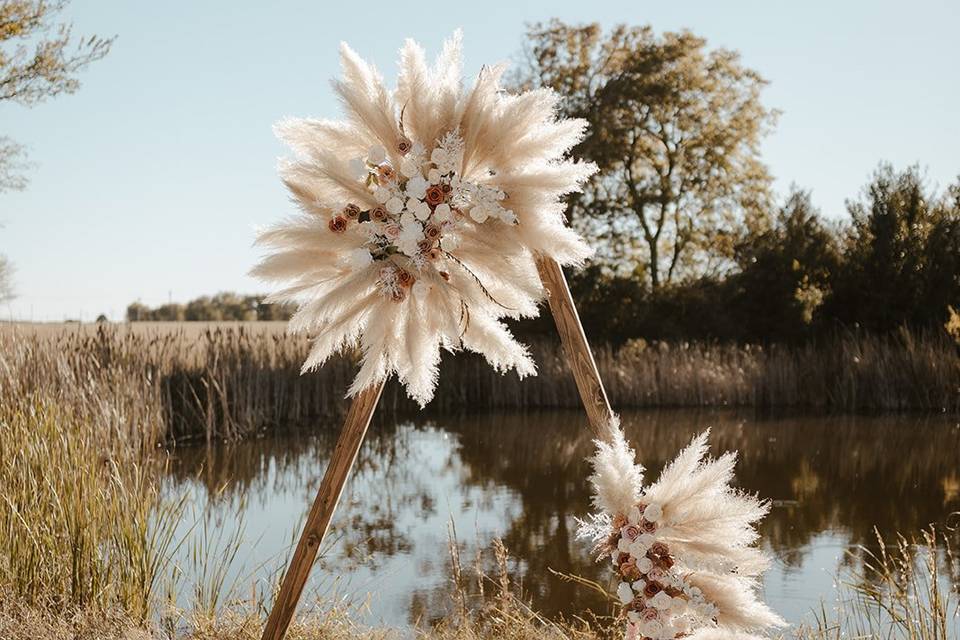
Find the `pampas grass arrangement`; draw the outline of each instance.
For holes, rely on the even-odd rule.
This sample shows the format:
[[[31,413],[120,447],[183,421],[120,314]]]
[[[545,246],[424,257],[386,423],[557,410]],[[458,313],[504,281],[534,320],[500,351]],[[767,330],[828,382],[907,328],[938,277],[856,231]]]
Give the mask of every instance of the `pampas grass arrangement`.
[[[312,347],[303,369],[317,368],[339,349],[360,345],[363,364],[348,394],[353,395],[396,373],[410,396],[423,406],[434,396],[441,350],[467,349],[482,354],[496,370],[516,370],[520,377],[536,373],[527,349],[515,340],[500,319],[535,316],[543,291],[534,262],[536,255],[550,256],[562,264],[579,264],[591,250],[564,222],[561,195],[577,190],[596,167],[563,157],[582,138],[586,121],[556,119],[557,95],[546,89],[511,96],[499,84],[505,66],[485,67],[470,90],[464,89],[461,73],[461,35],[456,33],[430,68],[421,47],[409,39],[401,50],[397,89],[388,91],[379,72],[343,43],[341,47],[343,78],[332,83],[346,114],[346,121],[288,119],[276,125],[276,134],[292,148],[297,157],[281,162],[280,173],[301,213],[259,233],[258,243],[270,252],[251,272],[262,279],[284,285],[269,300],[299,305],[289,328],[312,335]]]
[[[731,488],[736,455],[730,452],[715,460],[706,458],[708,431],[699,435],[665,468],[656,482],[645,487],[643,471],[616,420],[610,426],[608,441],[597,441],[597,451],[591,459],[595,514],[580,523],[580,535],[594,540],[598,559],[610,558],[619,580],[617,594],[623,606],[626,639],[666,640],[685,636],[697,640],[752,638],[761,631],[786,624],[757,597],[757,577],[768,567],[768,558],[753,545],[758,535],[753,525],[767,513],[769,504]]]

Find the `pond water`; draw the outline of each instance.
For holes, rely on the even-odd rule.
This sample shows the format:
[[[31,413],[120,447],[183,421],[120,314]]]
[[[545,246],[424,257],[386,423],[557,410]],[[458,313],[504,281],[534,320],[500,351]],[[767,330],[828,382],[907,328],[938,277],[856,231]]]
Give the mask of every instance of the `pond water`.
[[[434,620],[451,612],[449,530],[454,526],[462,563],[470,566],[495,537],[502,538],[510,554],[510,573],[539,611],[552,615],[606,610],[594,592],[559,578],[550,569],[606,582],[608,565],[593,563],[587,542],[575,538],[575,518],[588,513],[590,493],[585,480],[592,446],[582,413],[570,411],[471,415],[375,422],[347,485],[322,556],[310,579],[312,598],[334,596],[353,603],[367,603],[361,614],[367,623],[401,626]],[[822,602],[834,601],[837,571],[856,563],[858,545],[877,548],[874,527],[883,535],[916,533],[929,524],[947,525],[960,509],[960,423],[942,416],[824,417],[758,417],[727,412],[647,411],[622,414],[624,427],[648,469],[648,480],[700,430],[711,426],[713,454],[738,449],[737,482],[741,488],[773,500],[773,509],[761,526],[762,545],[776,558],[762,585],[766,600],[791,622],[809,621]],[[248,598],[254,585],[263,588],[281,572],[320,481],[340,424],[328,424],[317,430],[204,449],[179,448],[173,452],[167,490],[189,495],[204,524],[179,532],[192,540],[180,549],[186,581],[209,579],[217,560],[202,562],[188,557],[199,547],[209,559],[238,544],[220,591]],[[485,551],[483,566],[492,570],[492,556]]]

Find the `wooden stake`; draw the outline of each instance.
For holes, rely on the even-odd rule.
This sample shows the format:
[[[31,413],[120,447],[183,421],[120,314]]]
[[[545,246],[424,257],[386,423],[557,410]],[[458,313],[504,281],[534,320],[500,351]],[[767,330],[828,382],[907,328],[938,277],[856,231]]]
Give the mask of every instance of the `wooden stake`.
[[[353,465],[382,392],[385,383],[381,383],[362,391],[354,398],[347,415],[340,435],[324,475],[297,546],[288,568],[262,636],[263,640],[282,640],[291,621],[321,544],[326,533],[350,471]]]
[[[346,417],[344,426],[326,471],[263,633],[262,640],[282,640],[288,628],[348,476],[360,447],[383,388],[383,383],[361,392],[354,400]],[[608,427],[613,414],[560,264],[551,258],[541,257],[537,261],[538,270],[549,299],[549,305],[586,411],[591,428],[598,438],[607,439],[609,435]]]
[[[615,416],[609,403],[594,359],[584,332],[562,268],[553,258],[541,256],[537,260],[537,266],[541,280],[548,294],[548,302],[565,352],[585,408],[590,426],[596,436],[602,440],[608,440],[610,420]]]

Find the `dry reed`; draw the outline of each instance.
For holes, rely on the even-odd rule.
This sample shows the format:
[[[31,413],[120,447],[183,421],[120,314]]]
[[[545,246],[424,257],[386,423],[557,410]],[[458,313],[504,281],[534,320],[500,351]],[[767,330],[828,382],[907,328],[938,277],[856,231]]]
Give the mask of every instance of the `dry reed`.
[[[145,446],[197,438],[209,441],[241,438],[275,428],[306,424],[318,418],[339,414],[345,409],[343,394],[356,369],[355,357],[337,357],[316,373],[301,376],[298,370],[309,348],[306,339],[285,335],[277,325],[236,324],[199,328],[173,323],[135,331],[126,326],[41,332],[15,327],[0,331],[0,398],[27,397],[39,391],[54,393],[63,402],[97,418],[111,438],[139,442]],[[960,411],[960,359],[957,345],[945,335],[918,335],[903,331],[888,337],[844,333],[824,342],[799,347],[631,342],[617,350],[601,345],[594,352],[612,403],[618,407],[739,406],[836,411]],[[580,401],[560,347],[555,342],[539,341],[531,345],[540,375],[522,381],[495,372],[479,358],[468,354],[444,358],[436,400],[427,409],[435,411],[560,407],[577,408]],[[415,409],[398,384],[388,384],[380,405],[381,412],[407,412]]]

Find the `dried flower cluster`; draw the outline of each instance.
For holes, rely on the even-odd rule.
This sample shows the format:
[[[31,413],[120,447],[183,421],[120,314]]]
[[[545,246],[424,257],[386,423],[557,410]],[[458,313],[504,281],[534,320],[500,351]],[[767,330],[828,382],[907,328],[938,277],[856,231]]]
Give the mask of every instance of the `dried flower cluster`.
[[[660,640],[679,638],[746,638],[769,627],[782,626],[784,621],[756,598],[756,579],[766,567],[769,560],[751,545],[757,537],[753,524],[767,513],[768,505],[730,488],[735,456],[729,453],[716,460],[704,460],[707,450],[707,433],[701,434],[665,469],[657,483],[643,487],[643,473],[617,424],[613,424],[611,442],[599,442],[593,463],[594,506],[600,511],[581,523],[581,535],[595,540],[598,559],[610,558],[618,578],[617,595],[623,606],[626,638]]]
[[[291,119],[277,125],[277,134],[297,152],[297,158],[281,164],[281,175],[302,214],[260,233],[258,242],[272,251],[252,272],[259,277],[287,285],[269,300],[299,304],[290,329],[312,333],[314,342],[304,370],[319,366],[338,349],[360,345],[364,363],[349,393],[353,394],[396,373],[414,399],[424,405],[433,397],[441,349],[468,349],[483,354],[497,370],[515,369],[521,376],[536,373],[525,347],[515,340],[500,319],[536,316],[543,291],[535,266],[536,255],[548,255],[563,264],[579,264],[591,251],[564,223],[561,196],[577,189],[596,167],[563,158],[568,150],[583,137],[584,121],[556,119],[557,95],[544,89],[510,96],[498,85],[504,67],[485,68],[472,88],[464,91],[460,74],[460,33],[446,44],[434,67],[425,65],[423,49],[409,40],[402,50],[397,90],[387,91],[379,74],[344,44],[340,49],[345,78],[333,84],[347,113],[347,122]]]
[[[379,287],[381,294],[397,302],[403,301],[408,293],[422,299],[428,293],[428,278],[422,277],[425,269],[436,283],[438,276],[447,282],[450,274],[436,267],[456,258],[451,252],[456,251],[460,242],[457,229],[468,215],[476,225],[495,220],[508,224],[517,224],[516,214],[500,205],[507,195],[495,187],[463,181],[458,173],[463,157],[463,140],[457,131],[446,134],[427,157],[425,146],[404,136],[397,142],[397,151],[402,157],[396,169],[387,161],[385,148],[378,145],[369,149],[365,157],[353,158],[351,168],[372,190],[377,205],[366,210],[353,203],[343,204],[327,224],[332,233],[343,233],[355,222],[368,242],[349,253],[348,262],[354,269],[363,269],[372,264],[379,264]]]

